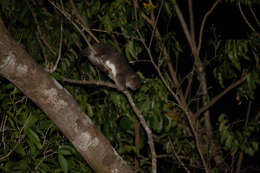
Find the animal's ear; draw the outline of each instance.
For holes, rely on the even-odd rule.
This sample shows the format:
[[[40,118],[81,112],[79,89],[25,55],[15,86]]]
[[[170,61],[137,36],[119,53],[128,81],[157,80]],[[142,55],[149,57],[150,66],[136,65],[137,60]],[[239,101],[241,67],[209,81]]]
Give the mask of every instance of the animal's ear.
[[[83,49],[79,54],[79,57],[85,56],[89,56],[90,55],[90,51],[89,48],[87,48]]]

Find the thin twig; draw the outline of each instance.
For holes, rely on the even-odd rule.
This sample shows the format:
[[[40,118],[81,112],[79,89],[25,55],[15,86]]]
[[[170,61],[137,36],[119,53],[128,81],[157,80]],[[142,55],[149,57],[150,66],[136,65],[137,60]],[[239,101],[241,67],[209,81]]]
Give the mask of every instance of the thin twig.
[[[178,103],[179,105],[181,102],[179,98],[176,93],[173,92],[173,91],[164,78],[159,68],[156,64],[153,59],[152,54],[149,48],[143,39],[141,34],[137,26],[136,25],[136,29],[138,34],[140,38],[138,39],[141,41],[145,48],[149,56],[151,62],[158,73],[161,79],[166,87],[176,100]],[[168,64],[167,62],[170,72],[170,73],[173,78],[175,84],[178,85],[179,83],[176,76],[175,72],[172,67],[169,61]],[[151,25],[153,26],[153,24],[152,20],[148,18],[145,14],[142,13],[142,17]],[[167,58],[168,62],[170,59],[167,53],[166,53],[167,51],[165,47],[163,45],[163,53],[164,51]],[[135,11],[136,21],[137,21],[137,14],[136,9],[135,7]],[[157,28],[155,31],[155,32],[157,31],[158,32]],[[135,3],[137,3],[136,0]],[[157,36],[160,37],[160,36],[161,35]],[[137,22],[135,23],[137,24]]]
[[[193,11],[192,0],[188,0],[189,15],[190,23],[190,28],[191,36],[193,44],[194,45],[196,45],[195,31],[194,24],[194,18]]]
[[[260,26],[260,24],[258,18],[257,18],[255,13],[252,8],[253,7],[249,7],[250,11],[252,14],[259,28]]]
[[[94,29],[90,29],[92,30],[90,31],[99,32],[110,34],[114,34],[118,36],[123,36],[128,39],[140,40],[139,39],[138,37],[137,39],[137,37],[124,34],[123,34],[119,32],[114,31],[110,32],[106,30],[101,29],[97,29],[93,28]]]
[[[180,158],[176,151],[175,150],[174,146],[169,136],[168,139],[170,143],[172,150],[174,154],[174,155],[178,161],[183,167],[186,171],[188,173],[190,173],[189,169],[188,169]]]
[[[140,124],[138,120],[136,118],[134,124],[135,138],[135,147],[137,151],[138,153],[140,149]],[[135,169],[138,169],[139,167],[139,161],[137,160],[139,160],[136,156],[135,158]]]
[[[22,133],[29,120],[31,116],[31,112],[30,114],[27,118],[24,124],[20,130],[19,129],[18,140],[13,148],[5,155],[0,157],[0,161],[8,157],[14,152],[17,147],[21,142],[22,137],[23,139]]]
[[[260,70],[259,58],[256,53],[254,49],[252,52],[253,53],[256,64],[256,67]]]
[[[89,48],[93,50],[93,52],[95,52],[94,48],[92,46],[89,42],[83,31],[84,30],[81,30],[77,24],[73,21],[71,15],[66,11],[59,6],[55,4],[50,0],[47,1],[62,14],[63,14],[63,15],[67,20],[71,22],[71,23],[81,35],[87,44],[88,44]]]
[[[176,4],[174,5],[176,12],[177,15],[179,20],[180,20],[180,23],[182,27],[187,40],[189,45],[190,45],[191,51],[192,49],[192,54],[195,55],[196,55],[196,45],[193,45],[192,37],[191,36],[189,30],[182,14],[181,10],[180,10],[178,5],[176,1]]]
[[[183,107],[179,104],[181,104],[181,102],[177,94],[175,93],[174,92],[170,87],[163,76],[160,70],[156,64],[153,59],[152,54],[150,50],[147,46],[144,40],[141,39],[141,41],[145,48],[149,56],[150,60],[157,72],[158,72],[159,76],[163,82],[166,87],[175,99],[177,102],[178,103],[177,106],[184,110],[185,110],[184,107]],[[141,37],[141,33],[138,31],[139,32],[139,36]]]
[[[257,33],[253,26],[252,26],[246,17],[241,7],[241,4],[239,0],[238,4],[239,10],[245,22],[253,32]]]
[[[59,153],[57,152],[53,152],[49,154],[45,155],[47,154],[44,152],[44,156],[43,157],[35,167],[34,170],[38,172],[39,171],[37,171],[39,167],[42,163],[44,160],[53,155]]]
[[[44,46],[38,33],[34,33],[36,34],[36,37],[38,41],[43,54],[45,67],[47,70],[49,65],[48,64],[48,60],[46,50]]]
[[[199,56],[202,43],[202,39],[204,27],[207,19],[208,17],[213,11],[217,5],[221,0],[219,0],[214,3],[209,11],[207,11],[203,18],[202,23],[200,27],[199,37],[198,44],[196,47],[196,51],[193,55],[195,59],[195,66],[198,71],[199,75],[199,80],[201,85],[202,93],[202,104],[203,106],[207,105],[208,101],[208,92],[206,74],[204,68],[204,66]],[[213,135],[211,124],[210,116],[210,112],[208,109],[205,113],[204,111],[204,117],[205,121],[204,122],[207,134],[207,145],[211,148]],[[208,167],[210,167],[210,162],[208,162]],[[218,162],[215,157],[215,161],[216,163]],[[208,171],[207,169],[206,172]]]
[[[52,47],[48,42],[45,37],[40,27],[40,25],[36,15],[31,6],[28,2],[27,0],[26,2],[32,14],[34,22],[35,22],[37,30],[39,34],[39,36],[42,41],[54,56],[55,56],[57,55],[55,51]]]
[[[99,41],[96,37],[90,30],[86,23],[82,17],[79,13],[73,0],[70,0],[70,2],[72,6],[73,11],[78,19],[79,22],[78,22],[82,27],[83,28],[84,28],[89,35],[98,43],[99,43]]]
[[[186,101],[188,97],[189,92],[190,94],[191,92],[192,84],[194,71],[194,67],[193,69],[190,73],[189,75],[191,76],[187,78],[189,78],[185,93],[184,97]]]
[[[6,146],[5,148],[6,145],[5,140],[5,133],[6,129],[5,129],[7,118],[8,120],[8,115],[5,115],[5,116],[2,121],[1,123],[1,127],[0,128],[2,132],[2,140],[3,148],[5,151]]]
[[[244,153],[241,151],[240,151],[238,159],[236,166],[236,172],[234,173],[240,173],[243,159]],[[246,115],[246,119],[244,127],[245,127],[245,131],[249,130],[248,129],[248,123],[251,110],[252,106],[252,101],[250,100],[248,104],[248,107]],[[246,136],[244,136],[243,142],[243,146],[247,141],[248,137]]]
[[[160,14],[164,1],[165,0],[162,0],[161,3],[157,16],[155,22],[153,22],[152,26],[153,28],[151,37],[148,48],[150,49],[150,47],[151,47],[155,32],[155,31],[158,21]]]
[[[54,124],[50,124],[45,133],[44,136],[43,140],[42,147],[45,145],[46,141],[46,139],[48,132],[53,125]]]
[[[52,69],[49,70],[50,73],[52,73],[56,71],[58,64],[61,58],[61,54],[63,39],[63,22],[61,22],[61,26],[60,31],[61,29],[60,34],[60,39],[59,46],[58,57],[55,63],[55,64]]]
[[[162,41],[161,46],[161,48],[166,60],[169,72],[170,72],[171,77],[173,80],[174,84],[178,87],[179,87],[179,82],[177,78],[176,73],[172,65],[171,60],[166,47],[164,43]],[[151,19],[143,13],[141,15],[145,20],[145,21],[153,27],[155,26],[155,35],[158,41],[160,42],[161,38],[161,36],[158,29],[154,23],[155,23],[153,19]],[[135,11],[136,19],[137,22],[137,15]],[[136,26],[137,30],[139,28]],[[140,35],[139,33],[141,32],[137,33]],[[135,24],[137,25],[137,23]]]
[[[199,53],[201,48],[202,40],[203,32],[205,23],[206,23],[207,18],[213,11],[217,5],[221,0],[217,0],[213,5],[209,11],[207,11],[203,18],[202,23],[200,29],[199,38],[198,47],[197,45],[197,50],[198,52],[196,53]]]
[[[148,126],[142,114],[138,108],[136,106],[129,91],[125,90],[127,91],[123,91],[123,92],[126,96],[133,110],[137,116],[147,135],[149,147],[150,147],[152,158],[152,173],[156,173],[157,171],[157,157],[154,144],[154,141],[152,137],[152,132],[150,128]]]

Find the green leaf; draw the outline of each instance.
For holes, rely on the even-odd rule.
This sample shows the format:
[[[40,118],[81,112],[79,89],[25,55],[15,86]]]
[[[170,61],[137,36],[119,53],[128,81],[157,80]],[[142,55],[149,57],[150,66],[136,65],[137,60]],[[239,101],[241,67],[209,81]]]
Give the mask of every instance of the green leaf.
[[[104,16],[103,19],[104,27],[107,32],[111,33],[113,29],[113,25],[109,17],[108,16]]]
[[[126,55],[128,60],[131,61],[132,60],[131,56],[134,57],[136,57],[136,53],[134,48],[134,44],[133,40],[132,40],[128,41],[128,43],[126,45],[126,50],[125,48],[126,52]]]
[[[218,118],[218,121],[221,122],[225,120],[226,116],[226,115],[222,113]]]
[[[69,155],[76,154],[76,152],[75,148],[69,145],[63,145],[59,147],[59,153],[63,155]]]
[[[15,150],[15,152],[16,152],[22,156],[25,156],[26,154],[26,153],[23,146],[21,145],[23,144],[18,144],[18,145]]]
[[[171,153],[172,151],[172,149],[170,141],[166,141],[163,145],[163,146],[166,151],[166,153]]]
[[[239,59],[237,55],[237,52],[233,51],[229,53],[228,56],[235,68],[240,71],[241,69],[241,67]]]
[[[160,133],[163,127],[163,118],[162,120],[161,116],[157,115],[154,115],[152,119],[153,119],[152,124],[153,129],[158,133]]]
[[[95,0],[93,6],[92,4],[91,12],[92,14],[96,14],[100,8],[100,4],[101,5],[99,0]]]
[[[16,128],[15,123],[11,116],[9,116],[8,119],[8,121],[11,127],[14,129]],[[7,111],[9,112],[6,113],[10,115],[11,112]]]
[[[54,171],[52,172],[55,173],[63,173],[64,172],[63,169],[59,169],[61,168],[57,169]]]
[[[258,148],[258,143],[254,141],[253,143],[252,141],[252,146],[255,151],[257,151],[259,147]]]
[[[41,147],[40,139],[37,133],[32,130],[33,129],[28,129],[27,132],[25,132],[29,139],[31,140],[29,141],[36,145],[38,149],[41,149],[42,145]]]
[[[229,135],[225,143],[225,145],[229,150],[232,146],[233,136],[231,135]]]
[[[120,128],[121,128],[126,131],[130,131],[133,130],[133,122],[129,117],[125,116],[121,118],[119,124]]]
[[[172,126],[174,127],[176,126],[173,126],[172,119],[170,117],[166,116],[164,117],[166,117],[164,125],[165,132],[169,132]],[[177,124],[178,123],[174,124],[177,125]],[[177,121],[176,120],[176,122],[177,122]]]
[[[87,114],[89,117],[93,117],[94,114],[92,108],[90,104],[86,104],[87,110]]]
[[[67,161],[63,155],[59,153],[58,156],[59,163],[61,167],[64,172],[64,173],[68,173],[68,162]]]
[[[245,153],[252,157],[253,155],[254,157],[254,151],[251,147],[247,147],[249,148],[246,148]]]
[[[2,9],[9,9],[9,5],[11,4],[11,1],[7,0],[1,0],[0,3],[2,7]]]
[[[39,117],[40,116],[34,114],[32,115],[31,115],[29,119],[25,121],[27,122],[24,124],[24,131],[28,131],[26,130],[28,129],[33,126],[34,126],[37,121],[38,121]]]
[[[29,168],[28,164],[24,158],[23,160],[21,160],[14,162],[11,161],[6,163],[5,166],[5,168],[6,172],[15,173],[20,173],[27,172],[29,171],[28,167]]]
[[[172,11],[171,8],[173,6],[168,4],[170,3],[166,2],[164,4],[165,11],[167,12],[167,15],[171,16],[172,15]],[[171,7],[170,7],[170,6],[171,6]]]

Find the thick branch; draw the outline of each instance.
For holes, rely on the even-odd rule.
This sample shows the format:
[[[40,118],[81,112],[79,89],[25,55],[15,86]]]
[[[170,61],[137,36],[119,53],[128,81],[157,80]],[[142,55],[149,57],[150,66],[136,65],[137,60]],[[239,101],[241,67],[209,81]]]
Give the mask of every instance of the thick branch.
[[[3,27],[0,18],[0,75],[7,79],[15,85],[27,96],[46,113],[46,114],[57,126],[71,142],[93,169],[97,172],[107,173],[116,172],[122,172],[133,173],[132,169],[128,166],[116,152],[108,141],[98,129],[94,126],[93,122],[89,119],[66,89],[63,88],[56,80],[31,58],[21,45],[8,36],[7,30]]]

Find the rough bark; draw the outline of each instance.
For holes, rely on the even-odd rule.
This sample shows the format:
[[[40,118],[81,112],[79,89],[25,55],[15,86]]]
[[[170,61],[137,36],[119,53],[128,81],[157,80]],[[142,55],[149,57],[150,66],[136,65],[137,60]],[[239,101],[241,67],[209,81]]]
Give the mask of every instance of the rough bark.
[[[34,61],[21,45],[10,37],[3,24],[0,18],[0,75],[6,78],[15,85],[27,96],[46,113],[46,114],[57,126],[71,142],[92,168],[97,172],[106,173],[110,172],[114,173],[116,172],[133,173],[132,169],[125,163],[113,148],[106,138],[102,134],[94,125],[84,112],[81,109],[67,90],[60,85],[56,80],[39,65]]]

